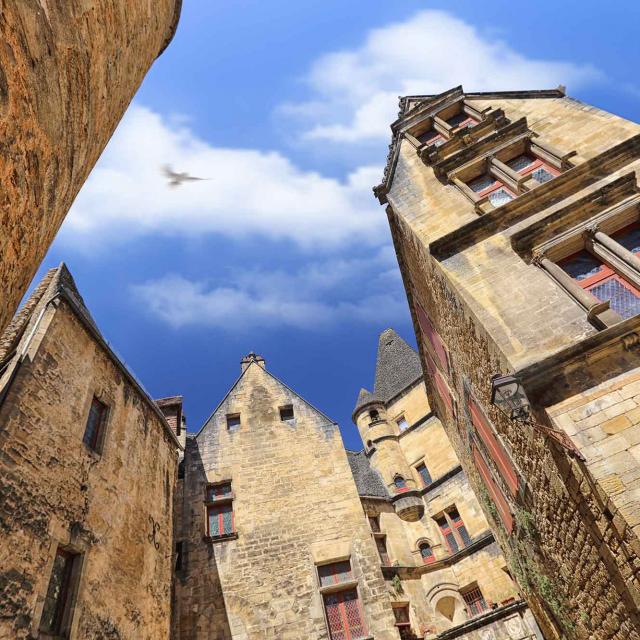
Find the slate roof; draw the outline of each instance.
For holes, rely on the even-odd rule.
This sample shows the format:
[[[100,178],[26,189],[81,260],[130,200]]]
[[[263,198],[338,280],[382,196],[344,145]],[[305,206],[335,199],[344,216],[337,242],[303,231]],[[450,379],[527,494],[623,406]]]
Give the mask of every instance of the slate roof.
[[[376,367],[374,394],[387,403],[423,376],[419,354],[392,329],[388,328],[379,337]]]
[[[383,402],[382,398],[381,398],[376,394],[369,391],[367,389],[361,388],[358,397],[354,410],[354,414],[362,407],[372,402],[378,401]]]
[[[371,467],[369,460],[363,451],[355,452],[347,450],[347,456],[356,485],[358,492],[360,496],[387,498],[390,497],[380,474]]]

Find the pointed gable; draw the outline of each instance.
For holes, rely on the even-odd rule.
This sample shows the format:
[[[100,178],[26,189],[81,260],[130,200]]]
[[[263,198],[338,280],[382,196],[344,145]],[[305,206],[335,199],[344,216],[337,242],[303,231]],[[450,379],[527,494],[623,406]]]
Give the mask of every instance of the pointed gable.
[[[374,390],[374,394],[379,397],[386,403],[422,377],[422,369],[418,353],[412,348],[392,329],[388,328],[379,336]]]

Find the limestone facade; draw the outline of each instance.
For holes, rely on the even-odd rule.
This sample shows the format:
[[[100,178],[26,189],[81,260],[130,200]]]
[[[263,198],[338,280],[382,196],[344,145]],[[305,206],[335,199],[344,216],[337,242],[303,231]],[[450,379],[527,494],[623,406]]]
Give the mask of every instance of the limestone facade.
[[[373,537],[368,526],[337,425],[267,371],[261,358],[252,354],[243,360],[243,373],[197,434],[188,438],[184,458],[184,478],[178,481],[183,503],[177,506],[177,542],[181,555],[175,582],[175,640],[283,640],[359,638],[398,640],[392,608]]]
[[[640,263],[634,241],[639,217],[637,171],[640,164],[640,126],[570,98],[560,90],[470,94],[459,87],[440,95],[403,97],[383,182],[375,190],[387,213],[411,309],[431,403],[440,418],[512,569],[547,637],[604,639],[640,638],[638,559],[640,469],[636,453],[638,414]],[[492,378],[500,374],[514,374],[530,403],[530,408],[511,418],[492,401]]]
[[[71,640],[169,640],[173,554],[172,505],[177,469],[179,443],[160,410],[107,345],[95,326],[65,266],[50,271],[14,320],[0,343],[0,639],[13,640],[64,638]]]
[[[4,150],[0,158],[0,176],[3,186],[0,203],[0,333],[10,320],[78,192],[105,146],[152,63],[174,35],[182,0],[66,0],[62,3],[40,0],[20,0],[2,3],[0,63],[0,119]]]
[[[382,569],[397,617],[402,638],[497,638],[518,640],[543,638],[509,571],[507,565],[441,423],[429,405],[418,354],[393,330],[388,329],[380,335],[373,392],[361,391],[353,416],[365,446],[364,451],[348,453],[364,509],[379,550]],[[413,495],[420,506],[418,513],[397,506],[408,495]]]

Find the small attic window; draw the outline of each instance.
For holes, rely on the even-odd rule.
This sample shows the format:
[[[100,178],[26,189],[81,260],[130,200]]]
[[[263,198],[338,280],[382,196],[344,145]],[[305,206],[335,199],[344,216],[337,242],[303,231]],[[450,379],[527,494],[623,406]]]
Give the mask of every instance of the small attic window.
[[[379,420],[379,412],[376,410],[371,410],[369,413],[369,415],[371,422],[374,422]]]
[[[229,431],[233,431],[237,430],[240,426],[240,413],[230,414],[226,415],[227,428]]]
[[[280,421],[292,421],[294,418],[294,411],[292,405],[286,405],[279,408],[280,414]]]

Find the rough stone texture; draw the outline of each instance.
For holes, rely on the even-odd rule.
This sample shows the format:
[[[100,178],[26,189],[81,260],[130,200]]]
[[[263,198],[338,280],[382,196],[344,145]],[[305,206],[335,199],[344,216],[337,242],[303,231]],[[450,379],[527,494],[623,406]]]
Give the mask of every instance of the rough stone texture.
[[[176,640],[289,640],[328,639],[315,565],[350,557],[370,635],[381,640],[397,640],[398,636],[374,541],[369,531],[337,425],[254,362],[249,363],[240,378],[198,434],[188,440],[185,458],[184,498],[180,528],[185,546],[184,569],[176,581]],[[237,539],[206,541],[204,498],[207,483],[231,480]],[[294,420],[280,421],[279,407],[293,404]],[[241,425],[228,431],[226,415],[240,413]]]
[[[0,177],[3,185],[0,202],[0,332],[4,330],[77,194],[107,142],[150,66],[173,35],[179,14],[180,0],[68,0],[60,3],[48,0],[5,0],[0,3],[0,40],[0,128],[1,132]]]
[[[0,638],[36,639],[54,555],[59,545],[84,555],[77,593],[73,600],[69,640],[169,639],[170,622],[170,593],[172,562],[172,503],[177,461],[177,444],[159,411],[94,334],[84,314],[69,302],[80,297],[61,297],[57,294],[73,286],[68,272],[63,266],[45,278],[46,287],[38,287],[20,319],[28,325],[13,357],[0,377]],[[89,408],[94,393],[110,407],[102,454],[90,451],[82,441]],[[155,549],[151,519],[157,524]]]
[[[441,422],[431,411],[422,377],[416,381],[415,366],[420,357],[393,330],[381,333],[376,364],[376,392],[381,381],[394,380],[386,402],[376,406],[383,421],[371,423],[366,409],[355,412],[355,419],[364,442],[369,442],[365,452],[349,454],[365,513],[379,518],[380,532],[377,536],[384,537],[388,558],[384,571],[390,596],[395,603],[409,606],[412,633],[419,637],[458,637],[467,639],[486,638],[517,639],[537,637],[538,630],[514,583],[505,571],[506,561],[492,535],[487,521],[471,489]],[[417,522],[407,522],[398,516],[389,497],[394,495],[393,476],[402,471],[409,485],[419,489],[425,513]],[[449,550],[435,518],[453,507],[458,510],[472,541],[469,547],[454,555]],[[486,601],[496,606],[491,612],[475,617],[469,616],[462,595],[465,589],[475,586],[480,589]],[[419,546],[425,542],[431,546],[435,559],[433,564],[424,565]],[[376,471],[386,484],[385,491],[372,491],[372,482],[366,482]],[[426,465],[433,482],[426,488],[417,469],[422,462]],[[403,417],[410,427],[400,432],[397,421]],[[382,438],[386,446],[382,449],[376,437]]]
[[[638,539],[633,529],[639,501],[635,480],[639,473],[630,442],[636,414],[634,381],[637,377],[637,354],[627,350],[628,341],[611,357],[597,351],[598,331],[587,319],[585,311],[536,265],[516,250],[515,237],[538,226],[540,234],[564,231],[576,223],[577,217],[598,214],[619,201],[605,185],[638,169],[637,125],[565,97],[495,97],[469,100],[477,108],[502,108],[511,122],[526,115],[529,127],[544,142],[566,152],[574,151],[575,174],[585,162],[594,162],[589,173],[573,181],[551,182],[479,219],[471,203],[454,185],[438,177],[419,158],[414,147],[403,137],[387,200],[390,225],[414,319],[424,370],[429,346],[418,325],[414,304],[421,303],[450,352],[451,374],[445,379],[459,408],[455,416],[449,416],[430,378],[429,395],[478,496],[485,490],[471,458],[472,428],[466,405],[468,393],[473,394],[500,436],[525,484],[523,492],[510,502],[517,522],[516,534],[508,537],[486,501],[482,504],[514,572],[528,592],[529,602],[547,636],[604,640],[639,638]],[[490,381],[493,374],[532,368],[538,372],[537,389],[530,388],[534,420],[564,430],[586,457],[586,465],[578,464],[562,449],[529,425],[511,421],[490,405]],[[630,151],[614,164],[606,165],[599,155],[628,139]],[[455,237],[443,252],[432,251],[445,236]],[[597,387],[617,374],[624,375],[609,387]],[[571,349],[584,353],[579,366],[575,362]],[[571,209],[582,198],[585,204]]]

